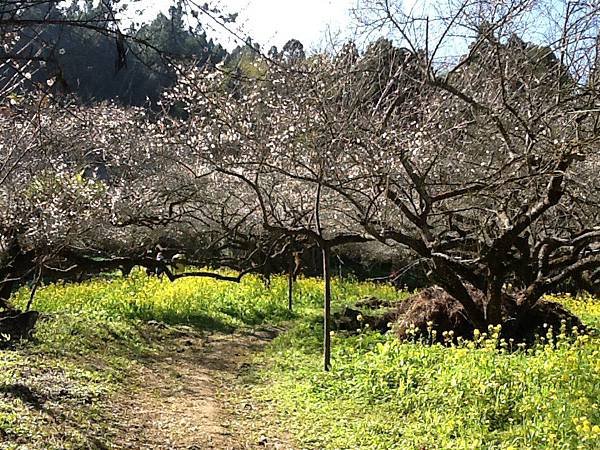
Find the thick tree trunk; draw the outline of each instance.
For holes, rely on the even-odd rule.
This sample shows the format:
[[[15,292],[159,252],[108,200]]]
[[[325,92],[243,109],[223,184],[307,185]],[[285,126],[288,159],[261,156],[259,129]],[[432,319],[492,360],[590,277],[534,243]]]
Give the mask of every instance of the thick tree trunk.
[[[1,283],[0,286],[0,309],[11,310],[11,306],[8,301],[11,295],[13,289],[14,283],[13,281],[8,281],[8,280]],[[9,275],[9,273],[2,273],[6,279]]]
[[[16,240],[13,240],[7,247],[4,257],[4,267],[0,268],[0,308],[9,311],[15,311],[10,302],[10,298],[13,292],[19,288],[24,283],[26,278],[34,272],[35,268],[35,254],[32,252],[23,252],[20,246]]]
[[[331,285],[330,262],[330,249],[327,245],[322,248],[323,264],[324,298],[324,325],[323,356],[324,370],[329,371],[331,367],[331,337],[330,333],[331,327]]]
[[[470,293],[461,280],[453,270],[446,265],[445,261],[433,258],[435,265],[435,269],[432,277],[445,291],[456,299],[463,307],[468,318],[475,327],[479,329],[485,329],[488,323],[486,320],[482,305],[478,305],[472,298]]]
[[[497,325],[501,324],[503,320],[502,313],[502,304],[503,300],[502,283],[490,276],[489,284],[486,295],[487,299],[485,305],[484,317],[487,323],[493,325]]]
[[[578,294],[582,291],[586,291],[590,294],[595,297],[600,297],[600,284],[593,282],[594,274],[597,278],[600,269],[596,269],[592,274],[588,273],[583,273],[575,279],[577,290],[580,291],[575,293]]]

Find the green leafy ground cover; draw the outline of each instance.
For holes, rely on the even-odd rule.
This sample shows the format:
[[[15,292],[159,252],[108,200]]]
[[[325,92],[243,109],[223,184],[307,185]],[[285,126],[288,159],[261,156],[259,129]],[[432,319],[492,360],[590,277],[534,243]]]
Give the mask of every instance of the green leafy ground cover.
[[[286,324],[288,331],[275,340],[267,353],[260,356],[262,370],[247,375],[252,384],[243,394],[259,401],[256,417],[258,428],[271,426],[273,433],[286,434],[299,448],[360,449],[510,449],[600,449],[600,339],[596,336],[581,336],[573,342],[560,338],[555,345],[542,345],[530,350],[498,351],[492,336],[482,336],[478,343],[451,348],[397,342],[392,336],[382,336],[366,331],[357,336],[334,334],[333,370],[326,374],[321,371],[321,283],[308,278],[299,281],[294,314],[287,311],[286,279],[276,277],[268,289],[258,278],[248,277],[239,285],[204,279],[184,279],[171,283],[135,273],[129,278],[102,279],[67,286],[51,285],[37,291],[35,307],[43,313],[34,341],[0,353],[0,449],[43,448],[53,449],[99,448],[121,431],[111,426],[109,398],[125,386],[129,375],[154,354],[160,353],[166,340],[179,329],[228,331],[263,324]],[[388,299],[399,297],[392,287],[335,280],[333,292],[337,309],[370,295]],[[600,301],[560,299],[589,325],[600,328]],[[25,303],[30,295],[25,289],[16,296],[19,303]],[[153,320],[170,326],[166,328],[152,326]]]
[[[255,388],[255,395],[261,396],[277,415],[279,427],[287,428],[301,448],[357,449],[600,449],[600,338],[596,336],[578,336],[574,341],[560,335],[553,343],[541,344],[532,349],[521,349],[508,343],[498,351],[497,329],[482,333],[477,343],[468,343],[450,348],[413,343],[400,343],[391,335],[384,336],[366,331],[357,336],[333,334],[333,370],[328,373],[322,373],[317,328],[318,315],[317,310],[275,341],[265,363],[267,368],[260,374],[264,388]],[[559,299],[591,326],[600,326],[600,301],[589,299],[582,301],[564,297]]]
[[[163,343],[182,326],[204,330],[232,330],[237,327],[258,323],[266,319],[281,320],[290,317],[286,309],[275,304],[276,290],[267,293],[259,280],[249,278],[240,286],[203,279],[185,279],[173,283],[148,277],[137,271],[131,278],[100,279],[79,284],[47,286],[37,292],[35,306],[42,314],[33,342],[24,343],[13,350],[0,351],[0,449],[29,448],[60,449],[101,448],[118,431],[109,427],[111,412],[107,402],[112,396],[126,385],[129,373],[134,373],[140,365],[162,351]],[[16,303],[24,305],[29,297],[29,291],[25,289],[17,294]],[[158,321],[176,328],[154,327],[148,321]]]
[[[37,291],[34,308],[42,313],[33,341],[22,344],[11,350],[0,350],[0,449],[29,448],[57,449],[101,448],[119,432],[110,426],[111,410],[107,400],[127,384],[129,374],[136,372],[141,364],[164,351],[166,343],[181,330],[230,332],[236,329],[264,324],[275,324],[292,320],[300,316],[287,311],[287,281],[283,278],[275,278],[268,289],[257,277],[246,277],[241,284],[221,282],[204,278],[187,278],[171,283],[165,279],[149,278],[140,271],[127,278],[108,278],[67,285],[49,285]],[[301,312],[309,306],[314,309],[320,304],[320,285],[312,280],[299,283],[297,309]],[[370,287],[347,282],[336,282],[335,291],[340,298],[347,297],[355,299],[370,292]],[[29,291],[24,289],[16,295],[16,303],[23,307],[29,298]],[[393,295],[393,289],[384,289],[389,297]],[[157,327],[156,323],[169,325]]]

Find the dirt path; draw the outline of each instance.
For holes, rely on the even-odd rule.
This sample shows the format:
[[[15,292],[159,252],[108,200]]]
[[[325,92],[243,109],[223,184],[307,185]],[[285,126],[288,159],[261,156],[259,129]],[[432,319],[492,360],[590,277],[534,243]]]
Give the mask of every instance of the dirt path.
[[[235,384],[242,371],[247,370],[253,355],[264,347],[279,331],[274,329],[264,329],[258,331],[238,333],[229,335],[221,334],[201,335],[193,332],[185,333],[168,340],[162,354],[144,363],[136,378],[130,381],[132,388],[115,399],[112,406],[119,423],[120,432],[114,448],[163,450],[186,449],[208,449],[231,450],[258,448],[290,448],[284,445],[261,442],[236,426],[236,412],[226,406],[224,398]]]

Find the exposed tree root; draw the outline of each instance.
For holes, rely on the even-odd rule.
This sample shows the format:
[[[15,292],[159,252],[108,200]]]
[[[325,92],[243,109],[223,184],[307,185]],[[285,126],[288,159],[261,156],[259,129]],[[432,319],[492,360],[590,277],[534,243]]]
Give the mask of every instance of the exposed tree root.
[[[427,342],[455,342],[460,338],[470,340],[474,337],[475,326],[469,321],[462,305],[440,287],[430,287],[400,302],[392,302],[371,298],[362,300],[356,303],[363,311],[347,307],[341,312],[334,315],[334,329],[355,332],[367,327],[377,331],[386,332],[392,329],[401,340],[421,339]],[[516,343],[532,344],[540,337],[545,337],[549,330],[556,336],[563,328],[569,335],[575,326],[579,331],[587,330],[582,321],[559,303],[547,300],[540,300],[533,308],[520,314],[515,313],[515,303],[512,298],[505,296],[505,301],[502,307],[504,321],[501,325],[500,338],[511,339]],[[483,295],[476,295],[474,291],[472,296],[478,305],[482,305]],[[370,312],[381,308],[389,308],[384,313],[375,314]],[[450,337],[445,332],[452,332]]]

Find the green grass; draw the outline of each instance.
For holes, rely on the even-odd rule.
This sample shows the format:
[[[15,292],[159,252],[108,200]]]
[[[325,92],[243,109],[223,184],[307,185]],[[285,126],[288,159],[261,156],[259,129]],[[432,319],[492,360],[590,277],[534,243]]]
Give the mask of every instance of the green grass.
[[[333,370],[327,374],[323,372],[318,338],[320,331],[315,318],[307,317],[275,341],[266,360],[267,368],[260,374],[264,388],[256,387],[254,392],[272,405],[281,427],[287,429],[302,448],[353,449],[600,449],[600,338],[596,336],[580,336],[574,342],[561,337],[557,345],[541,345],[529,350],[507,351],[498,349],[492,333],[478,343],[449,348],[412,343],[400,343],[394,337],[368,333],[352,336],[335,334],[333,340]],[[600,301],[590,299],[583,301],[562,297],[562,302],[583,318],[588,325],[597,326],[600,322]]]
[[[172,283],[165,279],[149,278],[141,271],[136,271],[128,278],[96,279],[79,284],[51,285],[38,289],[33,307],[42,313],[33,341],[24,343],[13,350],[0,350],[0,449],[33,448],[37,449],[96,448],[98,442],[110,442],[116,430],[111,426],[111,409],[106,405],[109,398],[127,385],[129,375],[164,351],[164,344],[182,330],[227,331],[264,324],[276,324],[295,320],[307,311],[318,311],[321,303],[320,283],[313,280],[301,280],[298,284],[296,314],[287,310],[287,280],[282,277],[274,278],[269,288],[257,277],[247,276],[240,284],[223,282],[205,278],[185,278]],[[336,281],[333,293],[350,304],[373,289],[368,285],[357,287],[354,283]],[[24,307],[30,295],[29,289],[23,289],[13,298],[17,306]],[[395,295],[391,288],[380,288],[379,293],[388,297]],[[160,322],[157,327],[150,322]]]
[[[208,278],[185,278],[170,282],[165,278],[148,277],[141,271],[137,271],[127,278],[99,279],[77,284],[53,284],[38,290],[33,308],[43,313],[43,317],[36,333],[37,343],[31,350],[40,353],[84,354],[95,352],[99,349],[115,357],[147,354],[155,343],[144,338],[144,328],[148,321],[156,321],[170,325],[183,325],[202,330],[229,332],[241,327],[255,326],[267,323],[273,325],[310,315],[320,315],[322,300],[321,283],[314,279],[301,279],[296,286],[294,312],[289,311],[287,305],[287,279],[275,276],[268,287],[258,277],[248,276],[239,283],[224,282]],[[375,294],[384,298],[396,298],[397,292],[389,286],[357,283],[345,280],[334,280],[332,289],[337,305],[350,305],[365,296]],[[21,289],[14,298],[15,303],[23,308],[30,296],[29,289]]]
[[[99,279],[79,284],[46,286],[38,290],[34,307],[43,313],[33,342],[25,343],[12,350],[0,351],[0,449],[34,448],[39,449],[94,448],[95,442],[109,442],[117,431],[111,424],[110,397],[127,386],[128,376],[164,350],[164,343],[181,329],[227,331],[266,324],[284,324],[289,330],[276,339],[267,353],[261,356],[263,370],[248,375],[254,384],[246,394],[262,400],[254,428],[274,426],[273,433],[287,433],[300,449],[600,449],[600,337],[583,335],[573,342],[562,338],[558,344],[513,352],[497,350],[495,341],[482,338],[480,343],[451,348],[399,342],[392,337],[368,333],[352,336],[336,333],[333,337],[333,371],[321,372],[322,304],[321,281],[303,278],[297,285],[294,313],[287,311],[287,283],[284,277],[275,277],[269,289],[256,277],[247,277],[239,284],[196,278],[167,282],[135,272],[130,278]],[[337,280],[333,281],[334,311],[370,295],[391,299],[404,296],[388,286]],[[559,299],[588,324],[600,329],[600,301],[589,299],[582,301],[566,297]],[[24,305],[30,295],[26,288],[16,295],[17,304]],[[152,320],[168,326],[151,325]]]

